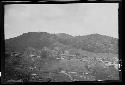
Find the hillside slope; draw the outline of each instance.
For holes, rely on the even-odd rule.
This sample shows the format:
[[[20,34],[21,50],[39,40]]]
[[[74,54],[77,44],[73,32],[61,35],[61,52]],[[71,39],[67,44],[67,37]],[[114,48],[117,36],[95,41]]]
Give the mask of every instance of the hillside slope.
[[[6,49],[8,48],[12,50],[19,51],[23,52],[25,49],[25,48],[29,47],[33,47],[41,49],[43,46],[50,47],[54,47],[52,46],[56,44],[54,43],[57,43],[61,45],[71,47],[75,47],[75,48],[84,50],[98,53],[111,53],[118,54],[118,39],[107,36],[97,34],[93,34],[84,36],[74,36],[74,37],[64,33],[56,34],[51,34],[44,32],[31,32],[27,33],[24,33],[24,34],[17,37],[5,40],[5,45]]]
[[[118,58],[118,39],[103,35],[95,34],[88,35],[82,36],[72,36],[64,33],[56,34],[51,34],[44,32],[29,32],[14,38],[12,38],[5,40],[5,81],[18,81],[20,80],[24,82],[30,81],[28,82],[45,82],[49,81],[54,82],[61,82],[82,81],[87,81],[106,80],[117,80],[119,79],[119,75]]]

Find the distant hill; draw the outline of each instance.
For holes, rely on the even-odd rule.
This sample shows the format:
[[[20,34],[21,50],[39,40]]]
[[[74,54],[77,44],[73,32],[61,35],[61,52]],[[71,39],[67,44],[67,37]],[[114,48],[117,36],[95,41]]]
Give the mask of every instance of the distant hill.
[[[24,34],[17,37],[5,40],[5,46],[6,48],[10,48],[12,50],[22,52],[28,47],[41,48],[45,46],[47,46],[47,47],[51,45],[53,42],[53,41],[49,39],[51,36],[51,34],[44,32],[38,33],[34,32],[30,32],[28,33],[24,33]]]
[[[26,48],[31,47],[40,49],[46,46],[46,47],[61,46],[66,47],[64,46],[69,47],[67,46],[72,47],[73,47],[84,50],[98,53],[112,53],[117,54],[118,52],[118,39],[111,37],[103,35],[98,34],[94,34],[82,36],[75,36],[75,37],[64,33],[54,34],[50,34],[46,32],[27,32],[29,33],[24,33],[24,34],[14,38],[12,38],[5,40],[5,45],[6,49],[9,49],[20,52],[23,52]],[[55,44],[57,43],[58,45]]]
[[[72,45],[78,48],[82,48],[83,50],[87,50],[92,52],[103,53],[116,53],[117,55],[118,51],[118,39],[111,37],[103,35],[97,34],[90,34],[92,35],[81,36],[77,36],[75,37],[76,41],[75,39],[76,42]]]

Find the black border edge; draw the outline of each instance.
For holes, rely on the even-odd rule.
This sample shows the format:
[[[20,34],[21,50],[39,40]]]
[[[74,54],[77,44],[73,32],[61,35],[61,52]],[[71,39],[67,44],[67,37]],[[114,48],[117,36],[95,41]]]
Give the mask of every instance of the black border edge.
[[[1,22],[0,20],[1,24],[1,28],[0,33],[1,41],[0,45],[1,49],[0,49],[1,63],[1,83],[4,83],[4,75],[6,74],[3,73],[5,69],[4,64],[5,66],[5,60],[4,62],[5,58],[4,55],[5,57],[4,53],[5,51],[5,47],[4,34],[4,4],[0,2],[0,8],[1,14],[0,12],[1,16],[0,14],[1,18]]]
[[[15,2],[17,3],[13,2],[3,2],[1,3],[0,1],[0,6],[1,14],[0,12],[1,18],[1,24],[3,29],[1,29],[0,34],[2,37],[1,38],[1,42],[3,43],[0,43],[1,47],[0,45],[1,49],[0,48],[1,54],[0,53],[1,58],[1,75],[4,75],[3,71],[4,72],[5,57],[3,56],[5,56],[4,51],[5,53],[5,46],[4,31],[4,14],[5,10],[4,12],[5,8],[4,10],[4,5],[11,4],[60,4],[60,3],[64,4],[68,2],[61,3],[63,2]],[[121,33],[123,32],[122,29],[122,1],[106,1],[98,2],[88,1],[90,2],[86,1],[84,3],[119,3],[119,7],[118,12],[119,13],[118,16],[118,24],[119,32],[118,30],[119,34],[119,60],[123,60],[123,58],[122,55],[123,57],[121,46],[122,42],[122,38],[121,40],[123,34]],[[122,82],[122,72],[120,72],[120,81],[117,82]],[[4,83],[4,78],[3,80],[4,76],[1,76],[1,81],[2,79],[1,83]],[[78,2],[72,2],[75,3],[82,3],[84,2],[82,1]],[[121,64],[124,62],[119,61],[120,65]],[[122,67],[121,68],[122,70]]]

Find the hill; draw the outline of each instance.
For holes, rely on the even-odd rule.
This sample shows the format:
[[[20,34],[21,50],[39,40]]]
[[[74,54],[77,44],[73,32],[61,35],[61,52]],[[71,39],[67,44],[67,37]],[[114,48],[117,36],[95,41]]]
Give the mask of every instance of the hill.
[[[118,52],[118,39],[103,35],[98,34],[94,34],[82,36],[76,36],[74,37],[70,35],[64,33],[56,34],[51,34],[44,32],[31,32],[27,33],[24,33],[24,34],[17,37],[5,40],[5,45],[6,49],[8,48],[12,50],[23,52],[27,47],[31,47],[40,48],[40,49],[45,46],[48,47],[54,47],[52,46],[56,44],[54,43],[58,43],[58,44],[70,47],[74,47],[80,49],[89,51],[99,53],[112,53],[117,54]]]
[[[112,53],[117,54],[118,52],[118,39],[111,37],[103,35],[97,34],[90,34],[92,35],[81,36],[77,36],[75,37],[76,41],[75,39],[76,42],[72,45],[78,48],[82,48],[81,49],[93,52],[100,53]]]
[[[17,37],[5,40],[5,48],[6,48],[19,52],[23,52],[26,48],[31,47],[37,48],[41,49],[42,47],[47,46],[47,47],[51,45],[53,42],[54,41],[50,40],[51,34],[49,34],[45,32],[38,33],[34,32],[30,32],[28,33],[24,33],[24,34]]]
[[[44,32],[31,32],[27,33],[24,33],[24,34],[17,37],[5,40],[5,50],[6,48],[5,57],[5,66],[6,80],[18,80],[22,79],[23,81],[27,81],[27,80],[32,82],[34,81],[38,81],[42,82],[47,81],[61,82],[66,81],[78,81],[76,80],[82,81],[86,81],[105,80],[109,80],[114,79],[112,80],[117,80],[119,79],[118,66],[118,39],[103,35],[98,34],[94,34],[83,36],[71,36],[67,34],[63,33],[59,34],[51,34]],[[64,80],[62,79],[65,78]]]

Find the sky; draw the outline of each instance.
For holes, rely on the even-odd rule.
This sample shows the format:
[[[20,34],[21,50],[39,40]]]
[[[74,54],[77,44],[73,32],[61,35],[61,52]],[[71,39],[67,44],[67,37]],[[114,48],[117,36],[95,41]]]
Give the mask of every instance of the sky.
[[[4,23],[5,39],[16,37],[24,33],[31,32],[39,32],[58,33],[66,33],[75,36],[82,35],[86,35],[96,33],[113,37],[118,38],[118,4],[116,3],[78,3],[74,4],[18,4],[6,5],[5,8]]]

